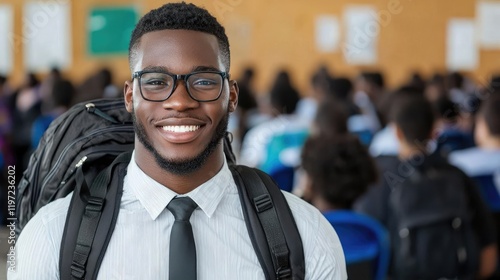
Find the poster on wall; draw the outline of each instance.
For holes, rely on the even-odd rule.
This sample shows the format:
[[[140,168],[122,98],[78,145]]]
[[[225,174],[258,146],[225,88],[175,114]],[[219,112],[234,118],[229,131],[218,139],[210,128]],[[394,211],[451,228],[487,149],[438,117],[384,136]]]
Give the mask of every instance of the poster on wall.
[[[380,28],[380,26],[376,18],[377,11],[374,7],[366,5],[352,5],[345,8],[343,15],[344,33],[345,35],[342,47],[342,51],[345,59],[348,64],[359,65],[364,65],[375,64],[377,61],[377,45]]]
[[[13,49],[12,47],[14,43],[13,39],[13,11],[11,5],[0,5],[0,38],[5,38],[0,41],[0,74],[5,75],[9,74],[12,70],[13,66]]]
[[[125,7],[98,7],[91,9],[87,20],[88,42],[88,53],[95,56],[112,55],[128,55],[128,47],[133,30],[138,20],[138,13],[134,7],[123,6]]]
[[[68,68],[71,63],[71,31],[70,8],[69,1],[60,2],[52,1],[51,2],[33,1],[24,4],[23,15],[23,41],[25,46],[24,51],[24,59],[25,67],[31,71],[46,71],[54,67],[62,69]]]
[[[475,21],[471,19],[450,19],[448,23],[447,30],[446,57],[446,64],[448,69],[453,71],[464,70],[475,70],[478,65],[479,53],[475,36]]]
[[[321,15],[316,18],[316,27],[315,34],[316,44],[316,48],[319,52],[328,53],[336,52],[338,50],[340,39],[340,25],[337,17],[332,15]]]
[[[482,1],[477,2],[476,15],[480,46],[485,49],[500,49],[500,32],[498,32],[498,28],[500,25],[500,2]]]

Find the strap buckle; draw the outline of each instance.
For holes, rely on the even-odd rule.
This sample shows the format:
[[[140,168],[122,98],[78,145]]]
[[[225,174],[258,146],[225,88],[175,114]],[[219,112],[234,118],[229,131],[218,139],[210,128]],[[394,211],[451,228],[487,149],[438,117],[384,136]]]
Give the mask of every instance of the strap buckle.
[[[260,213],[267,210],[272,208],[273,206],[273,204],[269,194],[264,194],[254,198],[254,205],[258,213]]]
[[[83,278],[85,274],[85,267],[73,261],[71,265],[71,275],[76,278],[79,279],[83,279]]]
[[[88,200],[88,202],[86,206],[86,210],[96,212],[101,212],[102,209],[104,204],[104,199],[102,198],[91,196],[90,196]]]
[[[291,279],[292,273],[292,271],[290,267],[280,267],[276,272],[276,276],[278,280],[285,279]]]

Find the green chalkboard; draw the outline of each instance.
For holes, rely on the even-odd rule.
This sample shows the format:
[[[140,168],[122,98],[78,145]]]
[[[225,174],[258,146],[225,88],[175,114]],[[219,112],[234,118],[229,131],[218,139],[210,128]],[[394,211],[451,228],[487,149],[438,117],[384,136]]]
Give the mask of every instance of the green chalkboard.
[[[88,18],[87,27],[88,25],[88,53],[91,55],[103,56],[101,55],[126,55],[128,52],[128,46],[132,32],[138,19],[138,13],[134,7],[108,7],[104,8],[100,7],[91,9]]]

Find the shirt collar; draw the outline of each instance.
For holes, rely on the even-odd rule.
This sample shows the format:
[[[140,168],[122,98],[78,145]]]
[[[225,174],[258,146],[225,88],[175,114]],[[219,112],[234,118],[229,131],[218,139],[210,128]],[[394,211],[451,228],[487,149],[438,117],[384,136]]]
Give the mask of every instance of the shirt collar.
[[[127,182],[133,193],[152,218],[154,220],[162,213],[170,201],[178,194],[154,180],[141,170],[135,161],[135,151],[127,169]],[[232,176],[225,159],[223,166],[219,172],[213,177],[187,194],[178,196],[188,196],[195,201],[201,210],[210,218],[213,214],[222,199],[232,180]]]

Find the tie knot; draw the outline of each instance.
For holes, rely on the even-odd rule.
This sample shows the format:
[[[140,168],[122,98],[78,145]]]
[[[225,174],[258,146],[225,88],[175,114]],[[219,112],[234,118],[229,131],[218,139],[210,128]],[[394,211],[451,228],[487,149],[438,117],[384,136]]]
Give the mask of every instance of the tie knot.
[[[190,217],[192,213],[197,207],[197,205],[191,198],[187,197],[176,197],[167,205],[167,209],[171,211],[174,216],[176,221],[189,221]]]

